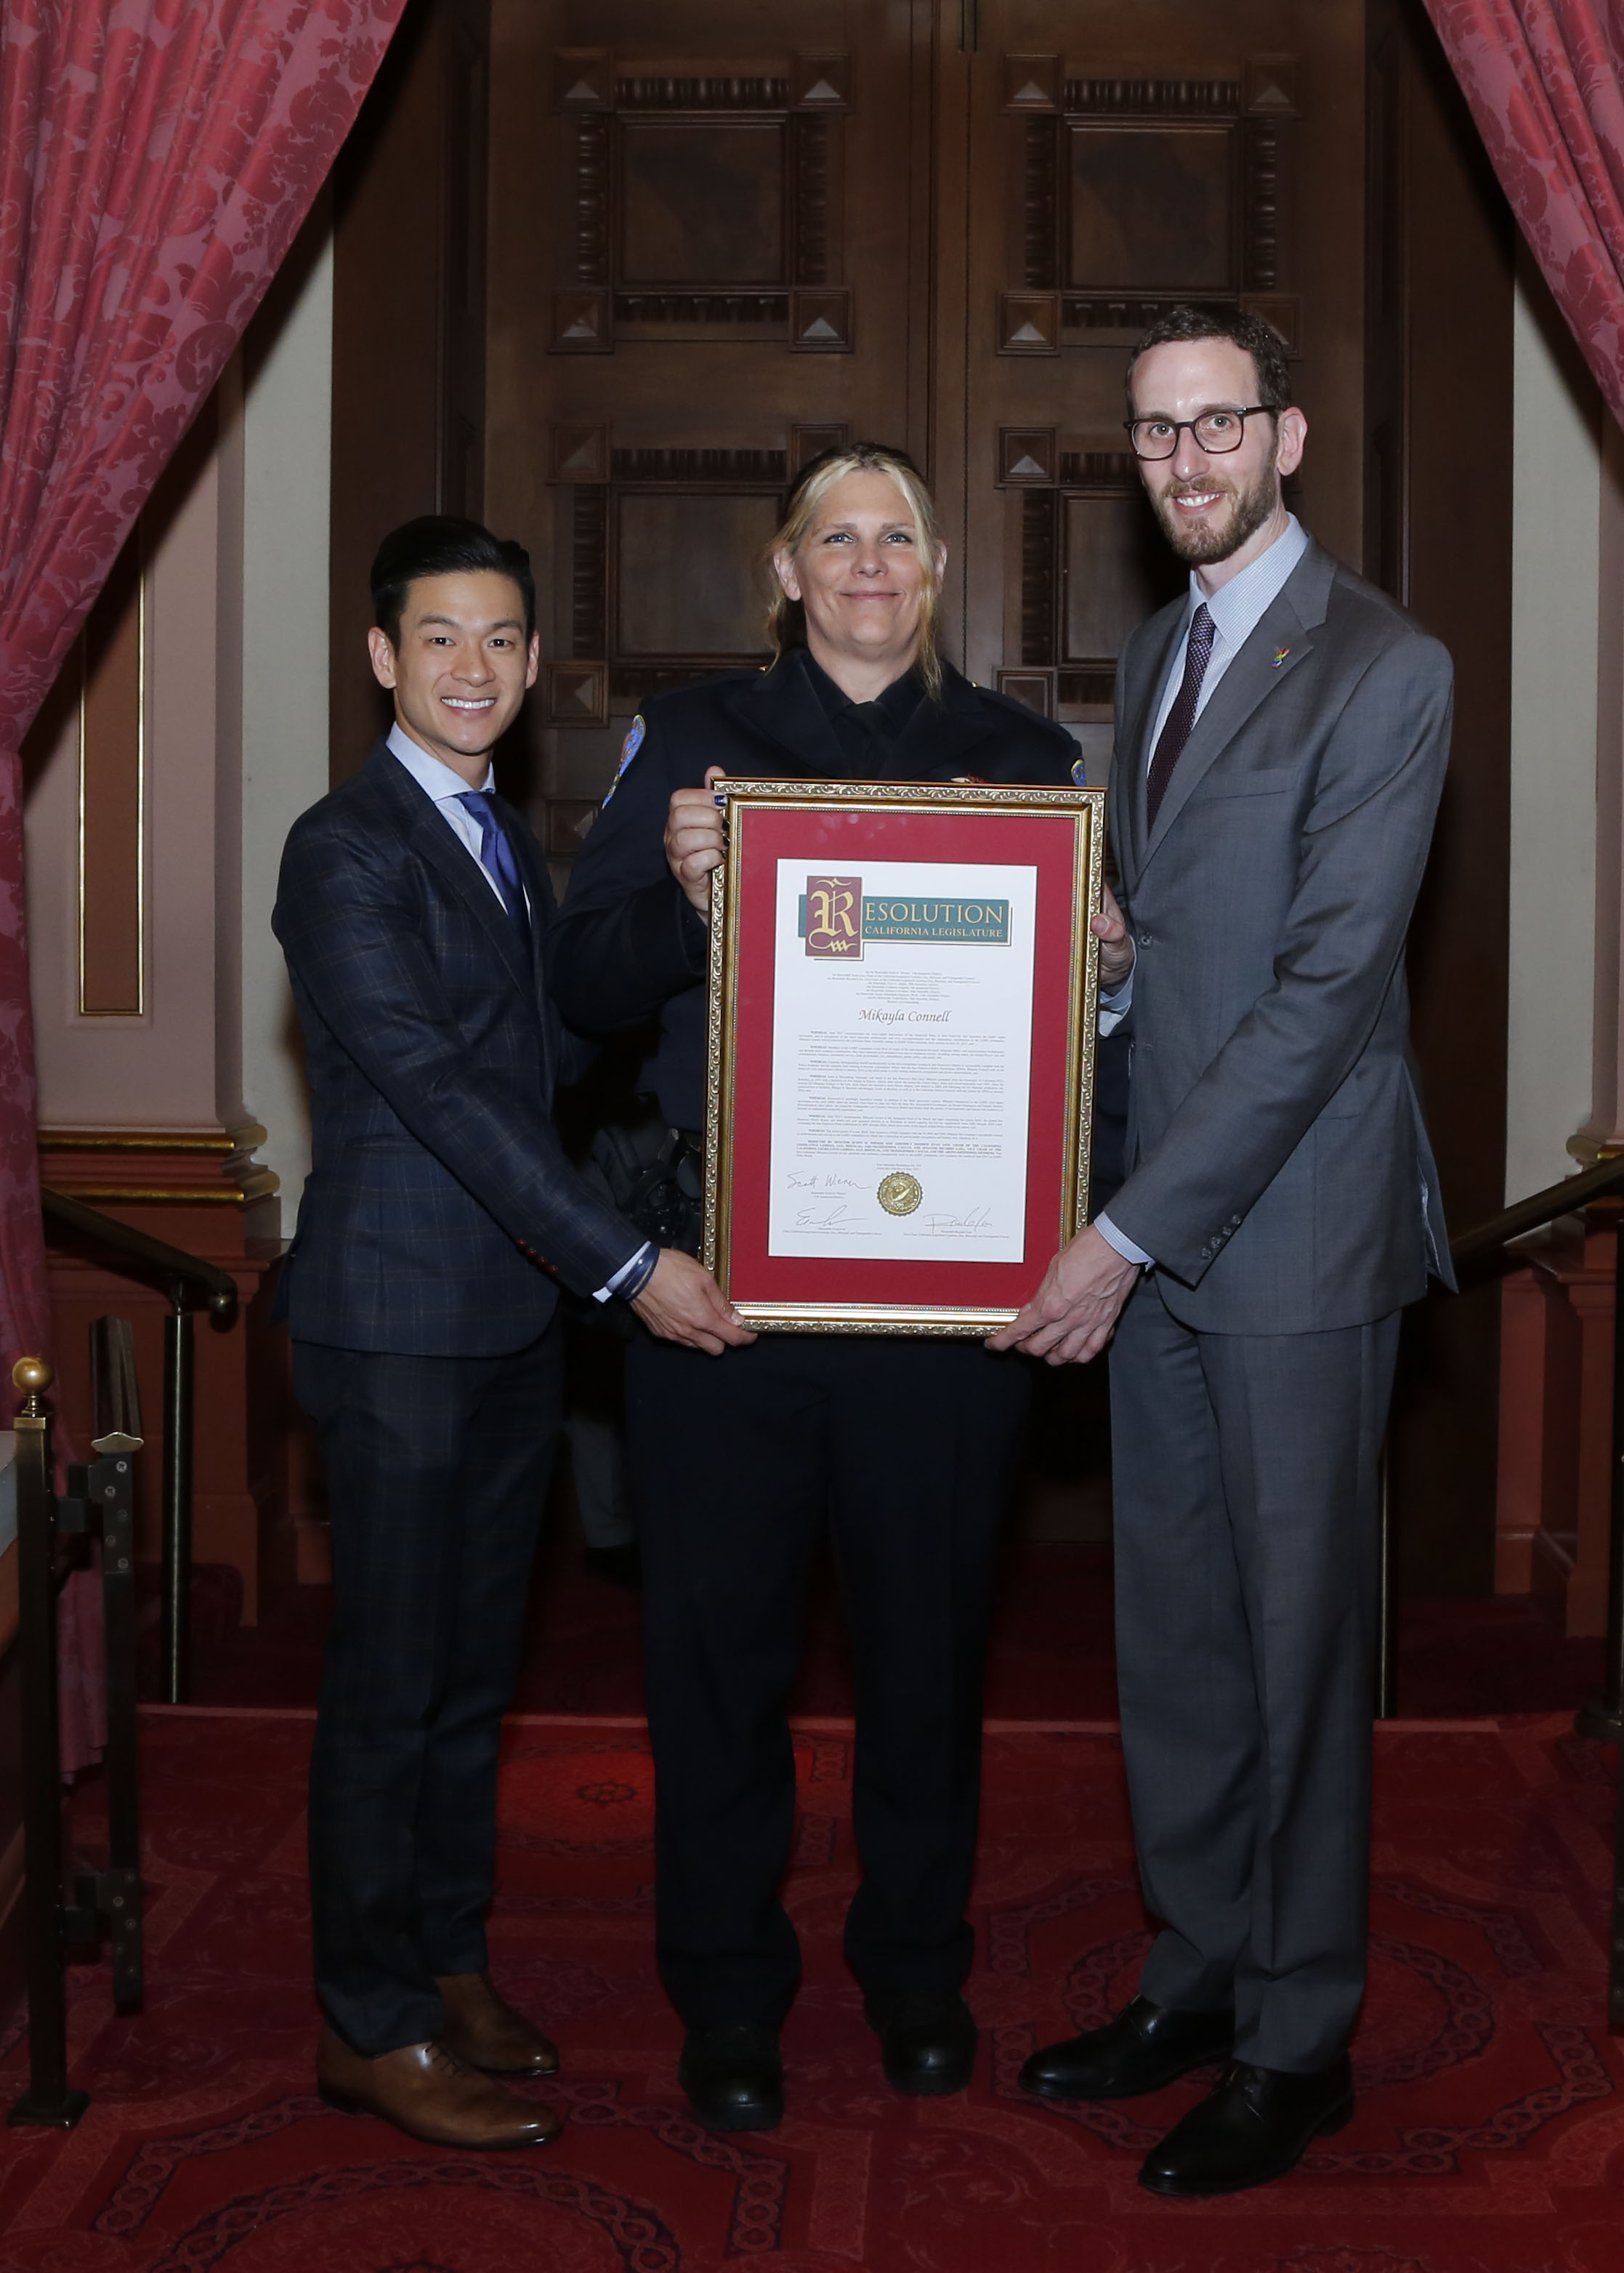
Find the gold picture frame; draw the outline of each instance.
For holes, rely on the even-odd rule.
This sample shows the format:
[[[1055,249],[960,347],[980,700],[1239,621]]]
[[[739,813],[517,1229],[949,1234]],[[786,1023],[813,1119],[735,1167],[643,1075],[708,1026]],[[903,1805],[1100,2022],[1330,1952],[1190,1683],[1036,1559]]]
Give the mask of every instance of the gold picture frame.
[[[702,1258],[745,1324],[759,1331],[985,1336],[1008,1322],[1036,1287],[1053,1251],[1087,1222],[1099,994],[1098,946],[1089,919],[1101,911],[1105,842],[1104,790],[971,784],[719,780],[715,786],[727,820],[727,858],[711,876]],[[752,816],[804,812],[822,821],[834,809],[983,817],[996,851],[999,820],[1038,816],[1069,823],[1069,877],[1044,904],[1043,926],[1050,936],[1063,921],[1067,958],[1060,1034],[1041,1039],[1064,1054],[1058,1186],[1043,1206],[1027,1186],[1027,1246],[1044,1245],[1007,1269],[999,1300],[926,1298],[901,1286],[920,1268],[898,1264],[897,1300],[808,1298],[732,1286],[736,1257],[741,925],[752,866]],[[1014,1296],[1007,1285],[1010,1271],[1024,1274],[1025,1294]],[[967,1280],[993,1265],[965,1266]],[[954,1266],[933,1262],[924,1272],[950,1271]]]

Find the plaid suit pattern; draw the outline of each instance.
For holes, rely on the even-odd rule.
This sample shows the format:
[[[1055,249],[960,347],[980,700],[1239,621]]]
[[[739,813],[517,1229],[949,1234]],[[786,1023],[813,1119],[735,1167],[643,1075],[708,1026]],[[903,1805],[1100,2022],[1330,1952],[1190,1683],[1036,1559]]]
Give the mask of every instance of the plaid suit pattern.
[[[643,1242],[635,1230],[584,1184],[560,1149],[550,1116],[550,1098],[568,1044],[542,986],[539,954],[555,905],[545,866],[522,817],[498,800],[534,911],[535,948],[528,954],[479,869],[408,773],[379,741],[361,772],[300,818],[285,849],[273,926],[284,949],[306,1038],[314,1132],[313,1163],[288,1263],[288,1315],[295,1339],[360,1350],[471,1357],[527,1347],[547,1325],[558,1302],[556,1278],[584,1295],[602,1286]]]
[[[317,1424],[328,1483],[335,1590],[311,1775],[310,1845],[316,1985],[329,2022],[355,2050],[374,2055],[437,2036],[444,2019],[435,1977],[482,1970],[495,1839],[496,1769],[500,1723],[521,1652],[527,1583],[556,1442],[560,1376],[556,1279],[590,1294],[642,1245],[641,1236],[583,1185],[558,1147],[549,1106],[568,1045],[543,988],[538,949],[554,904],[540,853],[517,813],[501,811],[535,918],[527,941],[423,789],[381,742],[360,773],[303,817],[289,836],[274,916],[307,1038],[315,1151],[288,1272],[296,1396]]]

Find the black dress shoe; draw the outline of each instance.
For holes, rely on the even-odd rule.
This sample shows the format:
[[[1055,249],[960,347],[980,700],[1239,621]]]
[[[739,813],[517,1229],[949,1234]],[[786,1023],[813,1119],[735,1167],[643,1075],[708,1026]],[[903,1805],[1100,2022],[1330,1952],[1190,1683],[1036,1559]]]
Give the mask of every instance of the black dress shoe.
[[[687,2029],[677,2074],[697,2119],[710,2130],[765,2131],[775,2127],[784,2114],[782,2066],[776,2031],[763,2025],[745,2022],[701,2024]]]
[[[1278,2178],[1294,2167],[1315,2137],[1341,2130],[1353,2117],[1354,2097],[1350,2062],[1345,2053],[1324,2069],[1308,2074],[1276,2070],[1235,2061],[1206,2099],[1185,2115],[1148,2157],[1140,2172],[1140,2183],[1159,2195],[1197,2197],[1242,2191]]]
[[[1021,2087],[1038,2096],[1066,2100],[1108,2100],[1153,2093],[1194,2067],[1229,2059],[1233,2052],[1233,2011],[1185,2012],[1162,2008],[1142,1996],[1137,1997],[1106,2025],[1032,2053],[1019,2074]]]
[[[958,2092],[969,2085],[978,2044],[978,2029],[962,1998],[954,1992],[922,1992],[888,1999],[865,1999],[864,2014],[869,2025],[879,2034],[884,2074],[894,2089],[910,2096],[937,2096]]]

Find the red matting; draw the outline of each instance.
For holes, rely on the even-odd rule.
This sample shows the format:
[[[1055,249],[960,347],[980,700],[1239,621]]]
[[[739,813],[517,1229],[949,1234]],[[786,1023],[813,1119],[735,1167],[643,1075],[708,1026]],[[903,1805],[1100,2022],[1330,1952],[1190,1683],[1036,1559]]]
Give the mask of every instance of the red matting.
[[[675,2076],[681,2032],[655,1979],[652,1900],[653,1769],[638,1722],[516,1720],[507,1729],[492,1956],[498,1983],[551,2026],[564,2059],[556,2084],[525,2088],[568,2114],[558,2143],[541,2154],[454,2155],[327,2109],[315,2095],[303,1805],[312,1717],[178,1708],[144,1715],[149,1969],[146,2013],[116,2018],[105,1965],[71,1973],[71,2076],[94,2099],[75,2133],[0,2132],[0,2265],[8,2273],[1616,2273],[1624,2260],[1624,2055],[1603,2026],[1613,1755],[1573,1737],[1570,1717],[1386,1727],[1376,1734],[1371,1990],[1353,2046],[1356,2119],[1281,2183],[1225,2201],[1164,2203],[1135,2184],[1143,2152],[1207,2085],[1196,2075],[1145,2100],[1073,2108],[1031,2102],[1014,2080],[1031,2047],[1101,2021],[1132,1990],[1149,1937],[1135,1885],[1119,1751],[1108,1728],[989,1735],[969,1998],[984,2037],[969,2089],[942,2099],[903,2099],[887,2089],[839,1940],[858,1869],[851,1827],[851,1725],[830,1720],[797,1730],[797,1819],[785,1898],[805,1950],[805,1982],[784,2032],[788,2115],[776,2133],[714,2137],[693,2123]],[[0,2090],[9,2104],[24,2080],[19,2029],[0,2038]],[[95,1787],[72,1803],[83,1853],[96,1854]]]
[[[734,1119],[727,1292],[737,1302],[917,1306],[1016,1310],[1032,1294],[1051,1258],[1073,1228],[1059,1213],[1066,1154],[1077,1137],[1066,1089],[1072,996],[1073,922],[1085,842],[1074,810],[1032,815],[984,808],[971,812],[747,806],[736,808],[731,824],[739,833],[736,1016],[732,1064]],[[769,1255],[767,1244],[777,862],[805,859],[810,868],[849,871],[870,860],[1035,866],[1037,880],[1024,1257],[1019,1264],[793,1258]]]

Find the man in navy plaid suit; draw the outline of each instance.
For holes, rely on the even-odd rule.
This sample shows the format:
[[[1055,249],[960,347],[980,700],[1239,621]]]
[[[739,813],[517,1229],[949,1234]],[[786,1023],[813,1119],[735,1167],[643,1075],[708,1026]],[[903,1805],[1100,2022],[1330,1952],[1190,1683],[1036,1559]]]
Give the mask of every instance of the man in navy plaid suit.
[[[563,1154],[550,1114],[567,1042],[542,984],[542,947],[555,907],[544,861],[521,815],[492,793],[490,754],[538,672],[534,587],[528,554],[471,522],[430,516],[386,537],[372,567],[371,664],[394,698],[395,724],[360,771],[302,817],[288,839],[274,916],[307,1041],[314,1159],[283,1280],[298,1399],[318,1424],[329,1488],[335,1595],[311,1775],[311,1865],[317,1986],[327,2020],[317,2060],[322,2096],[437,2143],[483,2149],[545,2144],[560,2119],[496,2079],[551,2074],[557,2051],[490,1983],[483,1926],[492,1880],[498,1726],[517,1672],[528,1579],[559,1410],[558,1281],[584,1296],[629,1301],[655,1334],[713,1354],[749,1339],[702,1268],[681,1251],[657,1249],[580,1179]]]

